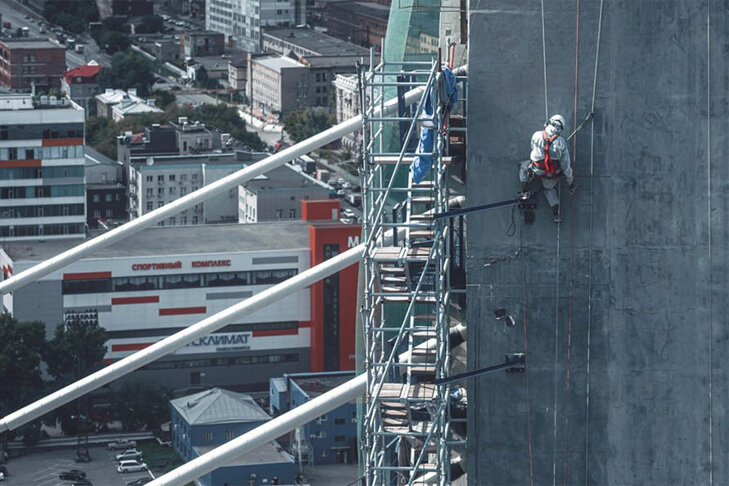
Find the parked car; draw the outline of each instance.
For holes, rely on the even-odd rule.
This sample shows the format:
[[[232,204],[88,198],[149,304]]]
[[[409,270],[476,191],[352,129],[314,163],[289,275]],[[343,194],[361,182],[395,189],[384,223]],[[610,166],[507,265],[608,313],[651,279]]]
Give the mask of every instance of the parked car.
[[[129,449],[115,456],[117,461],[130,460],[140,459],[144,453],[135,449]]]
[[[354,211],[348,208],[346,208],[342,210],[341,213],[344,217],[350,218],[354,218],[355,216],[355,215]]]
[[[4,481],[5,477],[4,473],[0,472],[0,481]]]
[[[7,467],[3,465],[0,465],[0,473],[2,473],[5,477],[9,476],[9,473]]]
[[[69,470],[60,472],[59,477],[60,480],[67,480],[74,481],[81,480],[86,478],[86,474],[84,471],[76,469]]]
[[[152,481],[154,479],[150,477],[143,477],[131,482],[127,483],[127,486],[142,486]]]
[[[149,468],[145,463],[135,460],[122,460],[117,467],[117,471],[120,473],[137,472],[141,471],[145,471]]]
[[[131,448],[135,448],[137,445],[136,441],[132,440],[119,439],[119,440],[114,441],[107,443],[107,450],[125,450]]]

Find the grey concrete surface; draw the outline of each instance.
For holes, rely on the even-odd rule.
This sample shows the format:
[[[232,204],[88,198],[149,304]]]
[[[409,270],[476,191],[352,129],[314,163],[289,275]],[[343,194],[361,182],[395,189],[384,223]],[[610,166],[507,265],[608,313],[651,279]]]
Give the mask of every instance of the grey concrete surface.
[[[638,485],[729,484],[726,361],[729,356],[726,319],[728,205],[725,196],[729,178],[727,162],[729,3],[725,0],[605,0],[598,75],[593,147],[590,124],[578,135],[573,162],[579,188],[574,200],[562,189],[563,224],[557,228],[541,193],[535,223],[523,226],[516,211],[516,232],[510,237],[511,209],[468,215],[468,316],[469,368],[499,363],[505,353],[527,350],[528,374],[490,374],[474,380],[469,391],[469,484],[487,485],[564,484]],[[511,199],[518,190],[517,162],[528,157],[529,137],[545,121],[541,5],[538,0],[471,0],[469,79],[468,205]],[[579,29],[577,117],[584,117],[591,104],[600,0],[544,0],[549,114],[560,111],[574,128],[576,8],[580,3]],[[492,318],[495,308],[504,307],[519,322],[513,329]]]
[[[13,459],[6,464],[10,474],[3,482],[9,486],[69,486],[72,482],[59,480],[59,473],[72,469],[78,469],[84,471],[94,486],[123,486],[139,478],[149,476],[150,472],[144,472],[121,474],[116,471],[115,455],[121,451],[108,451],[103,447],[90,447],[90,454],[93,462],[77,464],[73,461],[75,449],[71,448],[58,449],[42,452],[32,452],[17,459]]]

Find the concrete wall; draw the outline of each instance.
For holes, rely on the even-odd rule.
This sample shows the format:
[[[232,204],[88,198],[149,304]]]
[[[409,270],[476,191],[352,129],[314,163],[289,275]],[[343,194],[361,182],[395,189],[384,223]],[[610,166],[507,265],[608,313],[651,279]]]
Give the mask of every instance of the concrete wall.
[[[556,227],[541,193],[535,223],[523,226],[517,210],[515,234],[510,234],[511,209],[468,215],[468,357],[470,369],[501,362],[505,353],[527,350],[528,374],[493,374],[469,382],[469,484],[495,485],[532,484],[599,484],[612,485],[725,484],[729,482],[726,373],[723,368],[729,352],[723,307],[727,285],[728,207],[724,195],[729,176],[726,160],[729,111],[726,98],[729,70],[725,53],[729,40],[726,0],[605,1],[597,83],[595,122],[578,135],[575,169],[580,190],[574,200],[562,191],[563,223]],[[540,1],[492,0],[485,6],[474,0],[470,19],[468,206],[512,198],[518,189],[517,162],[528,157],[530,134],[541,127],[547,113],[563,112],[572,130],[576,96],[578,117],[584,117],[591,105],[600,1],[581,1],[578,60],[578,92],[575,97],[576,1],[545,0],[548,111],[545,107]],[[491,317],[496,308],[504,307],[519,323],[511,329]]]
[[[63,323],[63,306],[60,280],[53,281],[39,281],[30,284],[13,292],[13,316],[20,321],[40,321],[46,323],[46,333],[49,338],[53,336],[56,326]]]

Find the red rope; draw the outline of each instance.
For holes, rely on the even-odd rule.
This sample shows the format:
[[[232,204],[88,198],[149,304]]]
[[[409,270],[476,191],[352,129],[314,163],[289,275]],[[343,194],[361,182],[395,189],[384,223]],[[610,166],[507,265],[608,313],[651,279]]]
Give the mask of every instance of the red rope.
[[[526,391],[526,406],[527,424],[528,446],[529,469],[530,481],[530,486],[534,486],[533,458],[532,449],[532,438],[530,418],[530,404],[529,381],[528,351],[527,330],[527,315],[526,282],[526,277],[524,253],[523,244],[520,250],[521,254],[521,273],[522,281],[523,303],[523,320],[524,342],[525,373]]]
[[[569,441],[569,407],[571,359],[573,300],[573,293],[574,281],[573,277],[574,257],[574,235],[575,201],[572,197],[571,204],[572,212],[570,238],[571,243],[570,256],[569,283],[568,314],[567,353],[566,378],[565,401],[564,453],[563,484],[567,484]],[[578,82],[579,39],[580,0],[576,0],[576,22],[575,55],[574,98],[574,123],[577,127]],[[573,142],[573,172],[576,161],[577,134],[574,135]]]

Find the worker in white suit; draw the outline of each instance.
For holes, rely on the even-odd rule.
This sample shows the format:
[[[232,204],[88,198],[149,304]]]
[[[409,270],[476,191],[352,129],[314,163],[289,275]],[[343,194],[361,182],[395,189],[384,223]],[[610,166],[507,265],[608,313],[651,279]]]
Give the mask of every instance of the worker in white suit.
[[[519,177],[522,184],[522,191],[520,198],[524,200],[530,198],[529,186],[535,177],[541,179],[544,189],[545,196],[552,210],[555,223],[561,223],[559,204],[559,199],[556,188],[562,175],[566,178],[570,195],[574,194],[576,187],[567,142],[561,135],[565,125],[564,116],[555,113],[545,124],[544,128],[535,132],[531,139],[531,145],[530,160],[521,163]]]

